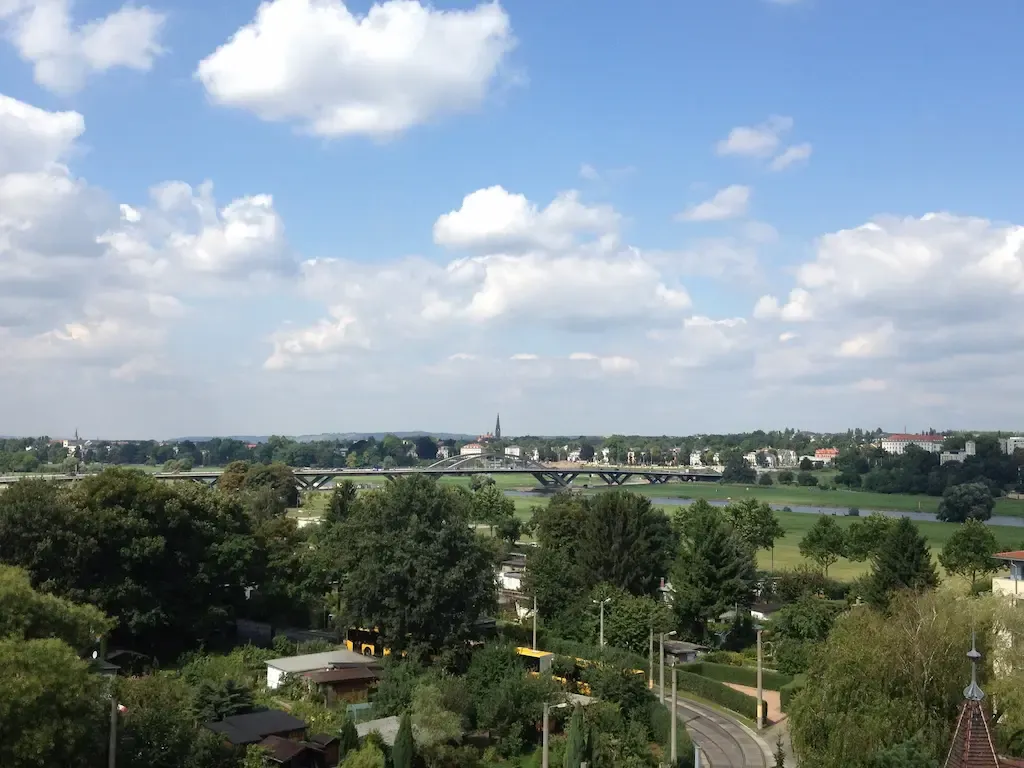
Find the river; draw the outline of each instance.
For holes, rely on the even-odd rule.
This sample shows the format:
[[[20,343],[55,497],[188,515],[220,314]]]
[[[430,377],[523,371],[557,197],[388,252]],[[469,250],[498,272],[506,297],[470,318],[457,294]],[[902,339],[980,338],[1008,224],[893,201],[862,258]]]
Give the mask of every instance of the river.
[[[841,508],[800,505],[792,505],[770,504],[772,508],[778,511],[785,509],[795,513],[825,515],[845,516],[845,510]],[[921,522],[939,522],[935,513],[917,512],[877,509],[863,509],[862,515],[875,513],[894,518],[904,517]],[[1009,527],[1024,527],[1024,518],[1005,516],[994,516],[985,523],[992,526]],[[650,497],[652,504],[663,506],[687,506],[695,501],[695,499],[678,497],[655,497]],[[536,499],[540,501],[549,497],[550,493],[509,490],[504,494],[511,497]],[[721,507],[727,506],[730,502],[726,500],[708,500],[711,505]]]

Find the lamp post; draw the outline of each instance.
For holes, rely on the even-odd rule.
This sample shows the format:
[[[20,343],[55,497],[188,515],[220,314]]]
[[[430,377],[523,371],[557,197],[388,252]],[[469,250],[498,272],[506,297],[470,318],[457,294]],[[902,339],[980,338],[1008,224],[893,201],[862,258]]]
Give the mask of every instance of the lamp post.
[[[545,701],[543,707],[542,734],[542,768],[549,768],[549,704]]]
[[[535,595],[533,598],[532,623],[532,649],[537,651],[537,599]]]
[[[100,651],[93,651],[92,658],[98,669],[99,674],[109,679],[110,701],[110,712],[108,742],[108,768],[115,768],[116,760],[117,726],[118,705],[114,681],[117,675],[117,667],[106,662],[106,637],[104,636],[99,639]]]
[[[677,749],[677,723],[678,719],[677,698],[677,672],[674,658],[672,664],[672,688],[671,711],[670,744],[670,749],[671,763],[674,767],[678,764]]]
[[[603,648],[605,644],[604,641],[604,607],[606,603],[610,602],[611,598],[605,598],[602,600],[592,600],[592,603],[599,605],[600,612],[599,627],[599,646]]]
[[[654,685],[654,643],[653,620],[650,628],[649,643],[649,673],[648,675],[649,689],[653,689]]]
[[[754,625],[756,633],[757,649],[757,702],[756,725],[759,732],[763,727],[763,696],[762,673],[762,634],[764,627],[759,623]]]
[[[659,676],[659,703],[665,703],[665,679],[664,675],[665,655],[665,650],[664,645],[666,637],[670,637],[676,635],[676,631],[660,634],[660,653]]]

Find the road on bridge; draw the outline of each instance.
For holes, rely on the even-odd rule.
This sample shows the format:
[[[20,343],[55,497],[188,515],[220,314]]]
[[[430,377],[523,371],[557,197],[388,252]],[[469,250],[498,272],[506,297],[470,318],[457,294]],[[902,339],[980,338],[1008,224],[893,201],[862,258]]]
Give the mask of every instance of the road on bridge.
[[[773,763],[773,757],[767,745],[748,728],[736,720],[716,710],[693,701],[680,699],[678,703],[678,716],[685,725],[692,739],[704,754],[703,768],[769,768]]]

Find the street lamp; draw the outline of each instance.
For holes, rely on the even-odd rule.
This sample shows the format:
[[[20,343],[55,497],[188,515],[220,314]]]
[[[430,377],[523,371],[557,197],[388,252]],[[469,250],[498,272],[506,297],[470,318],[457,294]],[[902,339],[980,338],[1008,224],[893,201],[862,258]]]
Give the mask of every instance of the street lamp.
[[[664,676],[665,654],[665,649],[664,645],[666,637],[671,637],[676,635],[677,631],[671,631],[670,633],[660,633],[660,654],[659,677],[659,702],[664,704],[665,698],[665,680]]]
[[[758,732],[763,729],[763,696],[762,673],[762,634],[764,627],[759,622],[753,626],[756,632],[757,650],[757,704],[756,723]]]
[[[592,603],[599,605],[600,609],[599,636],[599,646],[604,648],[604,607],[606,603],[610,602],[611,598],[610,597],[599,601],[597,600],[592,600]]]

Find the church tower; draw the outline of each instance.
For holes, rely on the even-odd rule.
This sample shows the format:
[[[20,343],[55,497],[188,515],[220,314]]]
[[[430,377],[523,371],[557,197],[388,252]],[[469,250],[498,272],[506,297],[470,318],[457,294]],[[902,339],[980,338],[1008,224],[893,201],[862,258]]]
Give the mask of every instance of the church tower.
[[[496,422],[493,435],[495,440],[501,440],[501,435],[500,412],[497,416]]]

